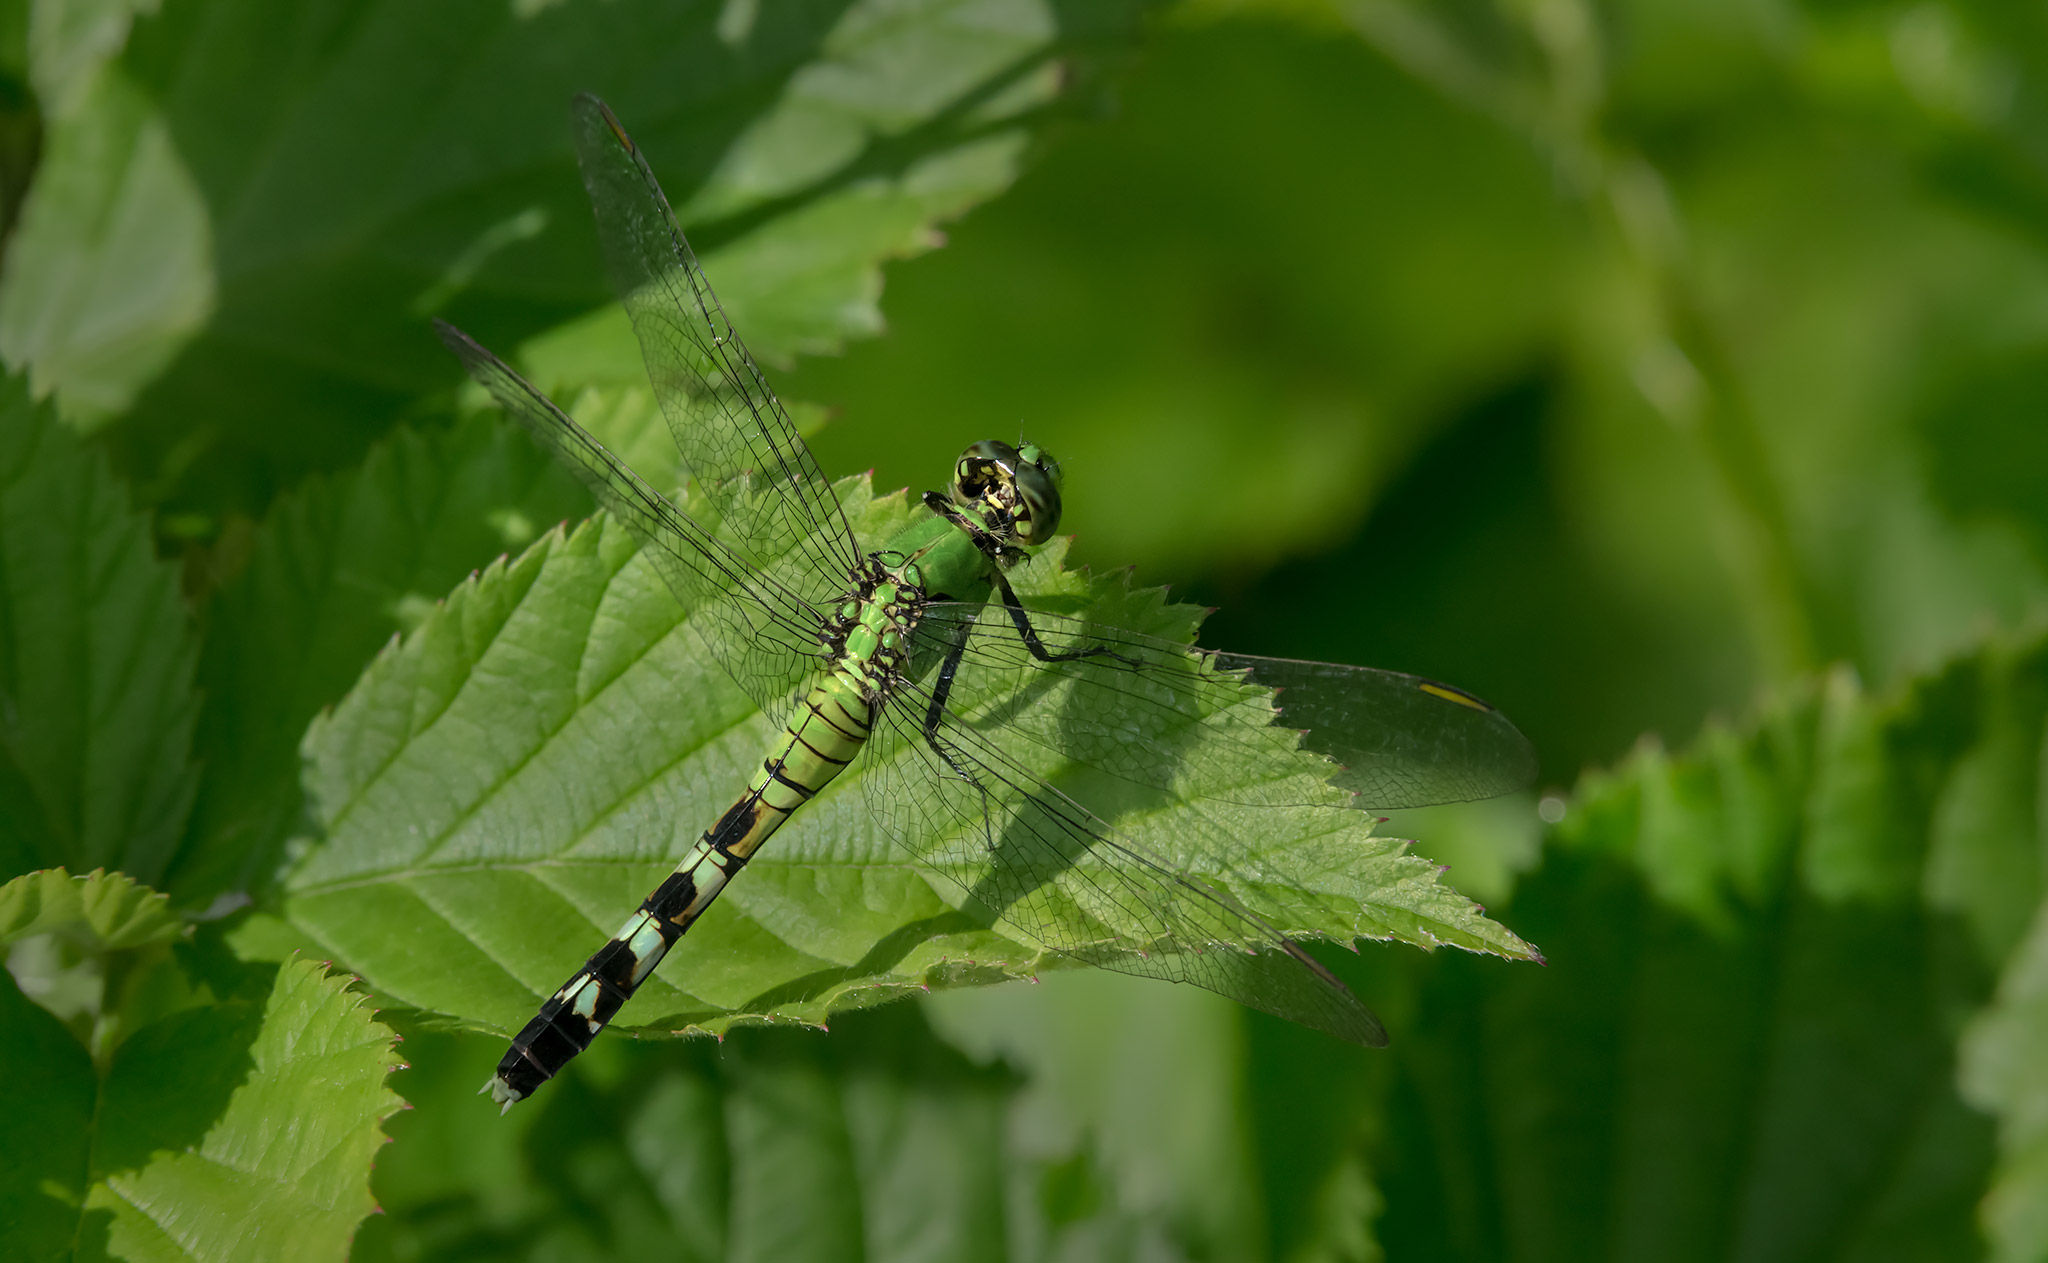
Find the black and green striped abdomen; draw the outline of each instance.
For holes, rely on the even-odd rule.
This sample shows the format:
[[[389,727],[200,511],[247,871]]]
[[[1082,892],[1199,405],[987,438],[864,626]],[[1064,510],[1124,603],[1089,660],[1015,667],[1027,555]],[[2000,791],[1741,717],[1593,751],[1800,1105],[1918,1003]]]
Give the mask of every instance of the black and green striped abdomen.
[[[836,671],[809,690],[788,729],[779,734],[745,792],[696,843],[673,872],[644,902],[613,938],[588,959],[515,1038],[486,1089],[505,1107],[527,1096],[586,1048],[672,947],[777,828],[848,765],[868,739],[874,710],[859,666]]]

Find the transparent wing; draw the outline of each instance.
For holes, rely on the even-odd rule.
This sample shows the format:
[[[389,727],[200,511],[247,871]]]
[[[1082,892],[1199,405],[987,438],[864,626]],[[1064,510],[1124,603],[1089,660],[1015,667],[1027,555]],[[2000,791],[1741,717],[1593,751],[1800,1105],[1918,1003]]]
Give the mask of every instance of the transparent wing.
[[[1485,799],[1524,789],[1534,781],[1538,768],[1537,754],[1525,736],[1496,708],[1468,692],[1420,676],[1356,666],[1215,652],[1210,661],[1226,672],[1244,671],[1250,683],[1276,690],[1282,726],[1303,731],[1302,745],[1342,766],[1331,782],[1356,793],[1361,807],[1392,810]]]
[[[800,596],[821,604],[843,594],[862,556],[832,488],[729,323],[648,164],[604,103],[584,94],[574,104],[575,144],[611,277],[634,326],[657,397],[690,472],[741,553],[764,567],[777,557],[801,559],[787,580]]]
[[[541,393],[485,348],[451,325],[436,321],[443,342],[461,359],[471,376],[551,454],[588,486],[601,504],[628,527],[692,619],[717,660],[771,717],[784,713],[794,689],[820,665],[821,614],[777,576],[744,559],[646,483]]]
[[[1141,976],[1192,983],[1257,1008],[1373,1048],[1387,1043],[1384,1027],[1344,985],[1287,938],[1271,919],[1224,889],[1257,892],[1260,874],[1232,873],[1217,862],[1227,853],[1221,831],[1184,807],[1172,815],[1173,846],[1165,850],[1108,823],[975,728],[946,716],[928,741],[923,725],[932,697],[923,684],[906,684],[884,708],[868,751],[862,785],[876,821],[916,858],[1029,940],[1085,963]]]
[[[988,733],[997,729],[1128,782],[1165,790],[1216,796],[1198,786],[1229,782],[1234,801],[1269,802],[1299,792],[1297,748],[1312,750],[1341,765],[1329,782],[1354,792],[1360,808],[1390,810],[1494,797],[1531,783],[1538,767],[1532,746],[1502,713],[1468,693],[1418,676],[1354,666],[1219,653],[1067,616],[1029,610],[1030,627],[1050,654],[1099,649],[1095,655],[1062,662],[1043,662],[1031,652],[1008,609],[1000,604],[932,603],[915,634],[920,654],[938,656],[963,635],[965,644],[949,697],[951,709]],[[1264,695],[1245,683],[1278,690],[1278,715]]]

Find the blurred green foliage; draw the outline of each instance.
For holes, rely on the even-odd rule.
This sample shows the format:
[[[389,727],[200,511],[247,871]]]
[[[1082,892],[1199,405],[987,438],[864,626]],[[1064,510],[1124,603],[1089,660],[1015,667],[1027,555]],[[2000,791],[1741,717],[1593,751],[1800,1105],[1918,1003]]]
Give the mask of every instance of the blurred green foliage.
[[[0,404],[0,840],[8,1082],[42,1084],[13,1134],[73,1137],[96,1108],[129,1110],[102,1147],[0,1145],[0,1233],[46,1257],[158,1257],[137,1206],[245,1210],[251,1233],[191,1237],[188,1257],[264,1257],[297,1220],[338,1258],[350,1226],[294,1213],[290,1190],[182,1186],[198,1154],[242,1153],[359,1213],[368,1186],[388,1211],[355,1237],[361,1258],[804,1257],[1117,1258],[2048,1258],[2048,916],[2043,916],[2048,458],[2048,15],[1996,0],[1207,0],[1152,14],[1080,3],[310,3],[0,4],[0,355],[17,378]],[[507,1121],[468,1095],[498,1050],[425,1011],[391,1013],[415,1067],[388,1081],[412,1106],[371,1174],[389,1036],[291,950],[289,927],[234,906],[259,901],[306,821],[298,741],[393,635],[417,629],[467,573],[589,511],[582,494],[500,424],[461,415],[426,317],[442,312],[504,347],[657,478],[644,391],[603,292],[568,148],[563,102],[578,87],[605,94],[654,158],[739,325],[791,395],[832,412],[813,442],[829,472],[926,489],[970,439],[1028,433],[1062,459],[1073,557],[1218,604],[1205,643],[1414,670],[1470,686],[1516,716],[1544,755],[1543,837],[1528,801],[1398,823],[1550,965],[1382,947],[1321,954],[1388,1020],[1394,1047],[1373,1055],[1185,990],[1075,974],[835,1018],[833,1034],[744,1030],[719,1046],[615,1041]],[[312,1029],[347,1032],[345,1061],[310,1069],[271,1054]],[[301,1114],[331,1145],[236,1149]],[[142,1109],[132,1068],[146,1052],[166,1073]],[[170,901],[117,879],[20,874],[117,866]]]

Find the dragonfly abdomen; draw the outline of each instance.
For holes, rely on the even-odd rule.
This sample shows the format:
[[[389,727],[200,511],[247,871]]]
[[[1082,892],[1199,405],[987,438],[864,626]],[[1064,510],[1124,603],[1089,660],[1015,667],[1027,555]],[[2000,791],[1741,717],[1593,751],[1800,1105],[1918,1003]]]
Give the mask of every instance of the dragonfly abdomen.
[[[850,763],[868,739],[874,714],[859,681],[836,671],[809,690],[788,729],[779,734],[742,796],[701,837],[675,869],[604,946],[543,1005],[537,1015],[515,1037],[486,1089],[504,1107],[529,1095],[585,1049],[751,857],[783,823]]]

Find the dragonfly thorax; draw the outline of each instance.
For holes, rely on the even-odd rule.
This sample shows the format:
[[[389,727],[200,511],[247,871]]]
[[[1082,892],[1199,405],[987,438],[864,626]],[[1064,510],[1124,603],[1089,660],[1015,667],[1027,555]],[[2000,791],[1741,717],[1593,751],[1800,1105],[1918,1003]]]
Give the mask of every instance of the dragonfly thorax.
[[[999,441],[985,440],[968,447],[957,462],[951,489],[952,500],[963,508],[983,515],[982,525],[1004,543],[1014,541],[1031,547],[1046,542],[1057,528],[1062,509],[1058,483],[1059,467],[1052,457],[1034,444],[1025,444],[1021,449]]]
[[[915,562],[897,553],[872,553],[854,575],[855,585],[828,621],[823,638],[832,669],[854,685],[869,704],[880,701],[908,669],[912,636],[927,598],[918,581]]]

